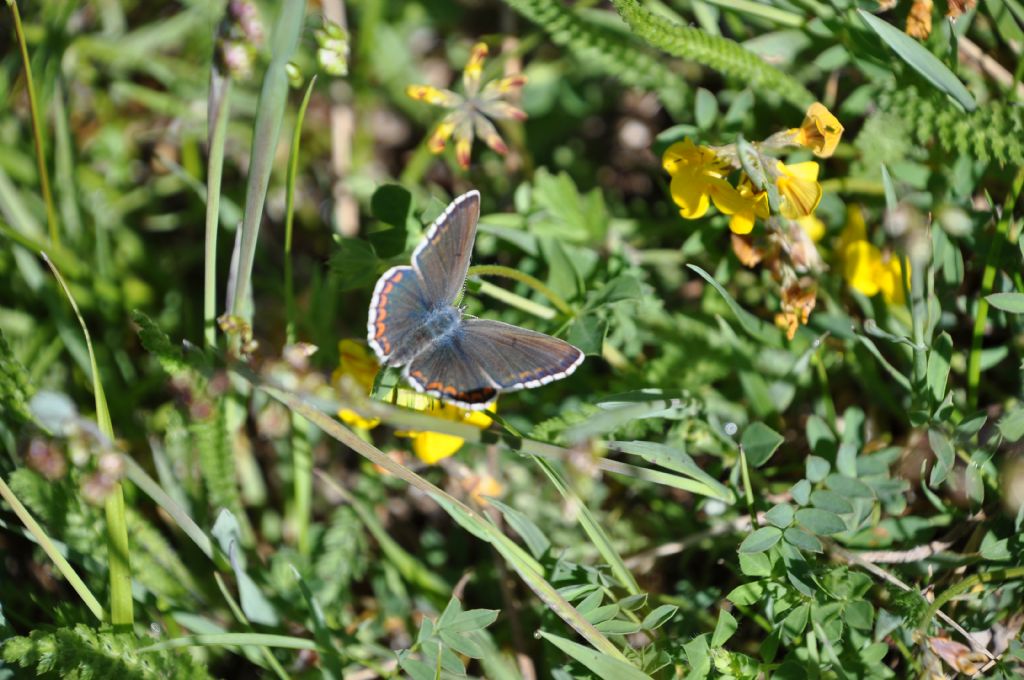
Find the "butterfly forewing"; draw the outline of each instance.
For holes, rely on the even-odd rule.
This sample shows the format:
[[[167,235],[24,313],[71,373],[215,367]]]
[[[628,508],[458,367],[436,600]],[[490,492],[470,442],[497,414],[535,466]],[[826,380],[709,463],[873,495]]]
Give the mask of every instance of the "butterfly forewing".
[[[505,391],[536,387],[569,376],[585,358],[583,352],[565,341],[540,333],[497,321],[481,319],[465,319],[460,337],[460,350],[486,373],[496,387]]]
[[[462,342],[457,335],[437,342],[414,358],[405,369],[405,377],[417,389],[470,409],[483,409],[495,400],[498,390],[480,365],[463,351]]]
[[[466,277],[473,248],[480,211],[480,193],[474,190],[457,197],[429,228],[423,240],[413,252],[413,265],[419,273],[428,306],[452,304],[460,293]]]
[[[423,318],[426,308],[425,296],[418,277],[412,267],[400,266],[392,268],[378,279],[371,302],[368,317],[368,342],[383,362],[393,365],[401,365],[407,362],[419,348]]]

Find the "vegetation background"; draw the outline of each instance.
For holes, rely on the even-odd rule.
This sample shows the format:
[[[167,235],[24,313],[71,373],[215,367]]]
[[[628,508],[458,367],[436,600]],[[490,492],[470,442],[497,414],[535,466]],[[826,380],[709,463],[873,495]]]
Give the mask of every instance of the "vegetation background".
[[[860,2],[845,0],[558,0],[186,2],[5,2],[0,8],[0,624],[0,676],[119,677],[705,678],[1021,677],[1024,555],[1022,186],[1024,182],[1024,7],[1019,0]],[[465,301],[469,311],[568,338],[589,356],[570,379],[501,397],[496,414],[474,416],[418,398],[378,369],[363,340],[372,283],[388,265],[406,262],[423,230],[455,194],[479,188],[484,211]]]

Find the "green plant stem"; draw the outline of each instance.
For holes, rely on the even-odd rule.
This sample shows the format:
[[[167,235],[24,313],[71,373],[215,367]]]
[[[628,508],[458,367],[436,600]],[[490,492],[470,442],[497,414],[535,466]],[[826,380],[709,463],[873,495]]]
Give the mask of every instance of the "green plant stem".
[[[206,197],[204,272],[204,339],[207,347],[214,347],[216,343],[217,278],[216,273],[221,185],[226,135],[230,106],[229,99],[232,81],[230,76],[221,74],[215,66],[211,73],[208,101],[209,112],[208,123],[208,151]]]
[[[306,112],[316,80],[315,74],[310,81],[296,115],[287,170],[286,190],[284,258],[284,283],[286,314],[286,344],[295,343],[295,309],[292,253],[294,214],[294,201],[302,127]]]
[[[566,301],[549,287],[538,279],[530,275],[515,269],[499,265],[477,265],[469,268],[467,275],[472,276],[495,276],[513,279],[528,286],[547,298],[558,311],[567,316],[573,316],[573,310]]]
[[[478,292],[504,302],[521,310],[545,320],[553,320],[558,314],[553,310],[502,288],[481,280],[478,284]]]
[[[972,335],[972,341],[967,370],[967,394],[968,410],[977,408],[981,368],[981,356],[982,344],[989,306],[986,296],[991,293],[995,280],[1000,255],[1004,244],[1007,240],[1013,210],[1024,184],[1024,167],[1018,171],[1004,202],[1003,212],[997,223],[987,255],[980,289],[978,293],[976,315]]]
[[[980,584],[1008,581],[1024,578],[1024,566],[1018,566],[974,574],[950,587],[935,598],[920,620],[919,629],[924,630],[935,616],[946,603],[955,597],[970,590]]]
[[[312,480],[312,450],[309,438],[309,433],[304,421],[291,414],[291,432],[290,445],[293,467],[293,488],[292,519],[295,527],[298,548],[301,554],[308,555],[310,550],[309,529],[311,514]],[[284,253],[284,284],[286,315],[286,343],[290,345],[296,341],[295,326],[296,313],[294,297],[294,284],[292,254],[294,215],[294,201],[302,128],[306,112],[316,80],[314,75],[308,85],[296,115],[287,170],[286,185],[285,232]]]
[[[55,245],[60,245],[57,215],[52,195],[46,161],[41,122],[32,74],[31,65],[17,1],[13,0],[6,0],[12,12],[15,35],[18,42],[24,70],[33,132],[33,136],[38,168],[40,186],[46,210],[50,241]]]
[[[122,485],[118,481],[105,500],[106,529],[111,601],[110,621],[116,632],[130,632],[134,624],[133,603],[131,585],[130,553]],[[92,375],[97,424],[101,433],[112,443],[115,438],[111,420],[89,331],[72,294],[60,272],[43,251],[41,255],[62,288],[81,326],[89,356]]]
[[[0,495],[11,507],[14,512],[67,581],[98,620],[102,622],[105,618],[102,606],[73,568],[52,542],[42,528],[35,520],[6,483],[4,479],[0,476]]]

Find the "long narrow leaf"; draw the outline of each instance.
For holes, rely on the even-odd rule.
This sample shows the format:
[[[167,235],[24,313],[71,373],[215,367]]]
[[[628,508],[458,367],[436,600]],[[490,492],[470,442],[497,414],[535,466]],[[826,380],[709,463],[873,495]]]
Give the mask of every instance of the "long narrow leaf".
[[[288,91],[288,79],[286,68],[297,46],[305,14],[305,0],[287,0],[281,7],[275,30],[275,41],[272,58],[264,77],[253,134],[252,154],[250,160],[238,266],[233,290],[232,313],[239,316],[243,314],[253,267],[257,239],[273,162],[284,114]]]
[[[904,61],[937,88],[949,95],[967,111],[974,111],[977,107],[975,100],[960,80],[937,58],[922,45],[902,31],[862,9],[857,9],[860,16],[877,35]]]
[[[134,623],[129,546],[122,485],[118,483],[114,485],[105,502],[111,605],[110,620],[117,630],[130,630]],[[69,288],[58,270],[44,252],[42,256],[62,288],[80,324],[87,346],[92,375],[97,423],[101,433],[113,442],[114,432],[89,331]]]
[[[256,387],[304,417],[327,434],[400,479],[422,491],[433,499],[459,524],[476,536],[490,543],[538,596],[559,616],[599,651],[624,661],[625,657],[618,648],[591,624],[542,576],[543,570],[523,549],[483,516],[364,441],[339,422],[310,406],[297,396],[284,390],[254,383]]]

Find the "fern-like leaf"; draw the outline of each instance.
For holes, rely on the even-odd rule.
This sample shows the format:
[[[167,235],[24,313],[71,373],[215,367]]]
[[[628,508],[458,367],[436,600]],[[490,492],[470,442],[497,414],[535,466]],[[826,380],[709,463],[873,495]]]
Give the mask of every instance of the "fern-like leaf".
[[[1018,165],[1024,164],[1024,108],[1003,102],[989,102],[968,113],[944,96],[933,94],[923,94],[914,88],[903,88],[886,93],[880,100],[882,109],[901,118],[914,133],[919,143],[923,145],[935,140],[946,151],[969,155],[984,162],[995,160],[1002,166],[1007,164]]]
[[[19,425],[32,419],[27,404],[29,393],[29,384],[27,373],[24,368],[14,355],[1,330],[0,333],[0,420],[6,421],[12,425]]]
[[[555,44],[566,48],[582,63],[595,67],[626,85],[659,92],[666,104],[681,102],[681,78],[640,43],[624,32],[620,32],[586,19],[571,9],[551,0],[505,0],[509,6],[547,32]]]
[[[209,503],[212,508],[227,508],[238,518],[245,518],[238,485],[233,448],[233,435],[234,429],[229,421],[229,404],[227,398],[221,398],[210,404],[210,416],[202,420],[193,421],[190,426],[199,455],[199,466],[207,491]]]
[[[37,677],[48,677],[72,680],[99,680],[109,678],[121,680],[156,680],[166,678],[190,678],[201,679],[210,677],[203,666],[193,661],[190,654],[169,650],[139,654],[137,641],[133,636],[92,629],[82,623],[72,628],[60,628],[53,631],[35,630],[27,637],[12,637],[4,642],[2,654],[5,661],[33,671]]]
[[[651,45],[671,55],[696,62],[720,72],[725,75],[747,82],[757,91],[776,93],[788,102],[803,110],[816,99],[803,85],[782,71],[772,66],[733,40],[709,34],[697,28],[682,25],[655,14],[641,6],[638,0],[611,0],[614,6],[633,32]]]

